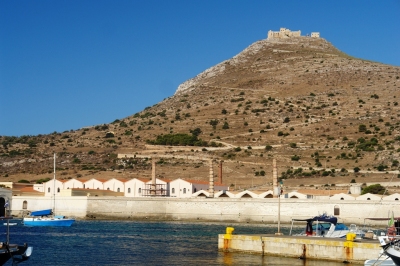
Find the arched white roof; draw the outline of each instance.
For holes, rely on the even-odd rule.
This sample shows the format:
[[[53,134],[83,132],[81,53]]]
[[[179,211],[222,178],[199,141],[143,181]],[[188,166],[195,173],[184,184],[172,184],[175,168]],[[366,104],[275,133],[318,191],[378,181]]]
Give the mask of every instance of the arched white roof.
[[[357,197],[356,196],[356,200],[370,200],[377,201],[381,200],[381,196],[379,195],[368,193],[365,194]]]
[[[289,192],[288,194],[288,198],[294,198],[303,199],[307,199],[307,195],[294,191],[295,192]]]
[[[337,193],[339,194],[336,194],[330,197],[330,200],[354,200],[356,199],[355,196],[353,196],[349,194],[341,193]]]
[[[382,200],[385,201],[400,201],[400,195],[399,193],[395,193],[393,194],[388,196],[384,196]]]
[[[200,197],[198,196],[203,194],[207,197],[209,197],[209,195],[210,195],[208,191],[204,190],[200,190],[192,194],[192,197]]]
[[[255,193],[251,191],[247,190],[240,192],[235,195],[235,198],[242,198],[247,196],[245,195],[249,195],[252,198],[258,198],[258,194]]]
[[[221,195],[225,194],[230,198],[235,198],[235,194],[232,193],[228,191],[220,191],[214,194],[214,198],[218,198],[222,196]]]
[[[268,191],[258,194],[258,198],[265,198],[269,196],[270,194],[273,198],[273,192],[272,190],[268,190]]]

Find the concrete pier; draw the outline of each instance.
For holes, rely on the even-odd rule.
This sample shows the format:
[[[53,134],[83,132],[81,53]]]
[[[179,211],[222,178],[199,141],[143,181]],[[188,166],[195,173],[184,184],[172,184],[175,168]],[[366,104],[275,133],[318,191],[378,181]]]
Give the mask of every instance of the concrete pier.
[[[242,252],[283,257],[289,257],[305,259],[315,259],[319,260],[343,262],[354,263],[364,263],[365,260],[377,258],[381,249],[378,240],[350,240],[335,238],[314,237],[288,236],[264,235],[239,235],[229,234],[227,229],[227,234],[220,234],[218,237],[218,247],[219,251],[228,252]]]

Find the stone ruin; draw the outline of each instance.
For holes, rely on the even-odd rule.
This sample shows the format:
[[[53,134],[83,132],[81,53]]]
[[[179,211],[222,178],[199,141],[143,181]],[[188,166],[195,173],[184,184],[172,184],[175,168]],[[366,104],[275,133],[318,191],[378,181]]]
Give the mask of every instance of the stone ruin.
[[[296,31],[292,31],[289,29],[284,28],[280,28],[280,31],[275,31],[269,30],[268,33],[268,39],[279,39],[295,37],[301,37],[301,32],[300,30]],[[318,32],[312,32],[310,36],[313,38],[318,38],[320,37],[320,33]],[[307,36],[309,36],[308,34]]]

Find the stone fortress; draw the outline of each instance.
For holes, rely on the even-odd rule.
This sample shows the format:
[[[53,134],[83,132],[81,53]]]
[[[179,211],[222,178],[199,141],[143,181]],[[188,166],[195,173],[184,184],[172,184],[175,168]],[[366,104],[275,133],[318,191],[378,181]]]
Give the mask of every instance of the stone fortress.
[[[296,31],[292,31],[289,29],[284,28],[280,28],[280,30],[279,31],[275,31],[269,30],[268,33],[268,39],[281,39],[295,37],[301,37],[301,32],[300,30]],[[318,32],[311,32],[311,35],[306,35],[309,36],[310,36],[314,38],[318,38],[320,37],[320,33]]]

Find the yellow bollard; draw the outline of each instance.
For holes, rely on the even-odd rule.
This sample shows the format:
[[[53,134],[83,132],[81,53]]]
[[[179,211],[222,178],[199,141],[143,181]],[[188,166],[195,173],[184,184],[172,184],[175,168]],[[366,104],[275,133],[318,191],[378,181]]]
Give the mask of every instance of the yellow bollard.
[[[232,234],[234,230],[234,228],[232,227],[227,227],[226,230],[226,234],[224,235],[224,239],[231,239]]]
[[[346,240],[348,241],[352,241],[353,242],[356,237],[356,235],[357,234],[350,232],[346,234]]]
[[[353,251],[354,243],[354,239],[356,238],[356,234],[351,232],[350,232],[346,234],[346,240],[344,243],[345,252],[346,256],[346,261],[350,261],[353,260],[353,255],[354,249]]]
[[[351,232],[350,232],[346,234],[346,241],[344,243],[344,247],[353,248],[354,244],[353,244],[355,237],[356,239],[356,234]]]
[[[234,230],[234,228],[232,227],[227,227],[226,230],[226,234],[224,236],[224,251],[228,251],[230,247],[230,242],[232,234]]]

